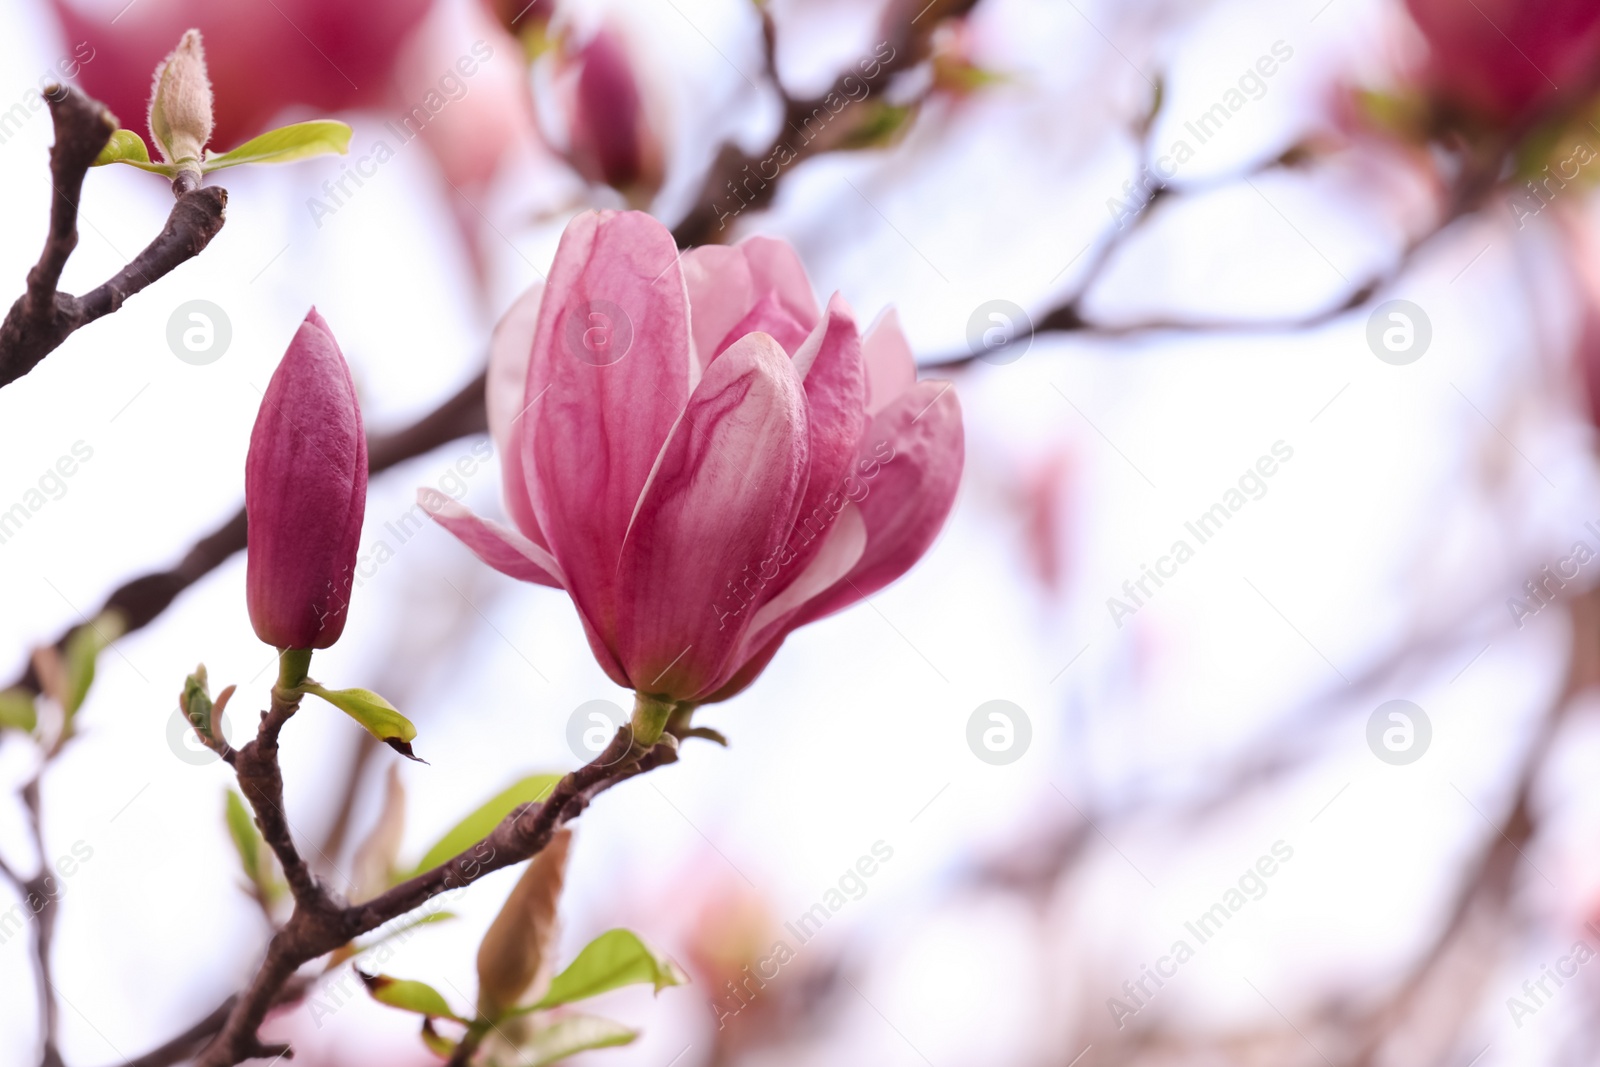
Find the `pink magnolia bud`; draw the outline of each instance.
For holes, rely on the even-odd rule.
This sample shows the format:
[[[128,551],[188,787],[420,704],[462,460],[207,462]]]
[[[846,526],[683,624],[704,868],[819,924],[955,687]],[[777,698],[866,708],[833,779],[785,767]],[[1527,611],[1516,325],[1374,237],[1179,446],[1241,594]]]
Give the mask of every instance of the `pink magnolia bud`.
[[[591,182],[607,185],[639,198],[648,198],[660,187],[663,174],[662,149],[648,116],[627,48],[615,32],[604,28],[586,43],[572,60],[567,77],[572,78],[568,107],[568,158],[577,171]]]
[[[1444,101],[1497,123],[1525,118],[1557,100],[1578,98],[1600,84],[1600,7],[1591,0],[1405,0],[1410,13],[1428,43],[1430,53],[1425,73],[1428,88]]]
[[[253,626],[260,640],[280,649],[319,649],[331,646],[343,632],[365,503],[368,474],[366,441],[351,375],[338,346],[322,317],[313,308],[305,318],[267,387],[251,437],[245,479],[248,532],[247,600]]]
[[[488,564],[516,578],[566,589],[576,605],[597,659],[613,680],[655,700],[697,703],[726,699],[755,679],[791,630],[868,597],[908,570],[928,549],[950,511],[964,461],[960,408],[950,382],[917,381],[911,351],[891,313],[861,336],[851,310],[838,295],[820,310],[799,259],[787,243],[765,238],[678,253],[670,231],[644,212],[583,213],[567,225],[546,284],[528,292],[506,316],[492,343],[487,413],[503,466],[507,507],[517,532],[479,518],[437,490],[419,494],[423,507]]]

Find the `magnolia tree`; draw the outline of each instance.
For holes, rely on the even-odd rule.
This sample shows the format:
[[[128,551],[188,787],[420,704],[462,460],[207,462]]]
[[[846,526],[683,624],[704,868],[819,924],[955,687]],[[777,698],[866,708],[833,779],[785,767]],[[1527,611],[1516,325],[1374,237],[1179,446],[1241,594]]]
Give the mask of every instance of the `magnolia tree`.
[[[473,812],[413,869],[399,869],[392,823],[374,831],[371,877],[347,898],[311,870],[286,814],[280,756],[307,695],[340,709],[400,756],[416,760],[417,728],[384,697],[366,688],[331,688],[312,678],[314,655],[344,634],[372,464],[354,383],[329,322],[310,309],[263,393],[243,474],[249,620],[260,640],[278,651],[279,674],[253,740],[234,748],[220,727],[235,686],[213,693],[203,664],[184,681],[178,704],[197,737],[237,774],[226,817],[253,895],[277,928],[253,980],[188,1032],[139,1062],[224,1065],[289,1054],[257,1033],[269,1013],[304,996],[313,970],[352,960],[376,1001],[420,1015],[422,1042],[451,1063],[541,1064],[634,1039],[633,1029],[565,1006],[627,984],[680,985],[685,974],[626,929],[608,931],[558,967],[553,942],[570,834],[566,828],[601,791],[675,761],[682,743],[726,740],[694,722],[695,711],[752,685],[794,629],[850,606],[905,574],[931,544],[950,512],[963,463],[961,410],[949,382],[919,379],[909,346],[892,314],[864,330],[840,295],[820,307],[798,256],[785,242],[760,238],[681,251],[671,231],[643,211],[586,211],[569,223],[546,281],[521,296],[495,332],[482,406],[503,466],[505,504],[515,529],[477,517],[434,488],[419,491],[419,504],[492,569],[569,594],[600,667],[635,696],[635,713],[591,762],[568,775],[530,777]],[[203,249],[223,223],[226,192],[208,182],[217,170],[347,151],[349,127],[321,119],[262,132],[226,152],[212,151],[217,104],[199,31],[188,29],[155,71],[145,139],[74,88],[46,88],[58,136],[50,159],[57,192],[46,249],[0,332],[5,383],[25,375],[66,338]],[[560,59],[572,165],[582,175],[644,200],[660,180],[660,153],[621,45],[605,30]],[[75,215],[89,169],[117,162],[168,178],[177,201],[165,230],[126,271],[82,298],[55,289],[76,240]],[[454,1002],[429,985],[363,969],[382,942],[440,916],[434,898],[521,862],[528,866],[479,947],[476,1002]],[[37,653],[32,683],[5,694],[4,723],[34,735],[44,765],[68,743],[100,649],[131,624],[115,605],[56,649]],[[48,866],[31,878],[4,869],[35,902],[44,1065],[59,1064],[49,942],[55,903]],[[38,830],[38,778],[26,794]]]
[[[513,89],[468,97],[465,137],[430,121],[446,100],[430,90],[416,121],[449,181],[482,188],[524,137],[581,190],[544,279],[514,299],[487,341],[488,363],[475,381],[406,430],[369,437],[334,324],[309,307],[262,395],[239,488],[244,508],[169,570],[141,576],[112,592],[92,619],[37,647],[28,670],[0,695],[0,729],[30,747],[34,764],[18,799],[37,856],[43,857],[44,774],[73,740],[100,653],[238,551],[247,553],[244,612],[279,666],[250,739],[235,745],[221,725],[248,697],[198,668],[170,684],[193,737],[234,775],[224,815],[249,892],[272,931],[248,981],[129,1067],[189,1062],[214,1067],[289,1055],[261,1027],[303,1001],[321,977],[352,964],[375,1001],[413,1015],[425,1051],[451,1064],[531,1067],[636,1039],[636,1029],[573,1006],[626,984],[668,990],[689,980],[680,965],[627,928],[610,929],[562,960],[555,940],[574,822],[600,793],[675,762],[686,744],[728,745],[696,713],[754,686],[794,630],[857,604],[907,574],[931,547],[952,509],[966,458],[962,414],[953,382],[923,376],[894,311],[863,321],[837,292],[820,300],[794,247],[757,231],[792,165],[828,153],[894,148],[923,118],[1007,81],[973,55],[968,20],[991,6],[974,0],[890,1],[882,11],[878,46],[811,97],[791,93],[777,75],[778,26],[764,5],[752,17],[782,122],[768,142],[711,145],[687,203],[658,209],[675,158],[645,52],[618,19],[581,29],[551,2],[472,4],[472,18],[519,62]],[[435,11],[419,1],[390,6],[383,19],[303,2],[229,7],[201,40],[206,4],[148,2],[104,19],[57,0],[61,23],[97,56],[76,87],[43,87],[55,128],[45,246],[0,327],[0,386],[13,391],[65,341],[206,251],[227,217],[222,171],[348,152],[351,129],[326,117],[268,128],[286,108],[332,111],[375,104],[425,48]],[[567,594],[599,669],[634,696],[632,716],[576,771],[527,776],[466,814],[413,865],[398,859],[406,796],[392,774],[375,824],[356,851],[353,885],[335,888],[310,857],[340,844],[305,840],[290,819],[282,766],[294,757],[294,719],[329,706],[347,715],[385,758],[423,760],[430,748],[405,711],[355,678],[321,679],[315,656],[345,635],[370,478],[445,442],[484,431],[498,454],[505,524],[479,515],[436,488],[418,490],[418,506],[489,569]],[[1278,319],[1232,321],[1167,313],[1105,317],[1096,296],[1132,243],[1201,190],[1174,178],[1184,151],[1162,155],[1151,141],[1169,103],[1159,77],[1127,126],[1137,163],[1064,291],[1034,309],[980,310],[965,350],[927,354],[923,368],[1005,363],[1047,333],[1118,340],[1190,332],[1308,330],[1368,315],[1376,355],[1400,364],[1425,337],[1426,319],[1390,292],[1427,247],[1458,225],[1496,212],[1528,226],[1587,172],[1572,145],[1600,111],[1600,7],[1575,1],[1405,0],[1412,49],[1380,80],[1345,78],[1314,128],[1232,181],[1355,163],[1400,169],[1426,191],[1384,266],[1321,305]],[[1526,615],[1554,603],[1573,613],[1571,675],[1518,768],[1515,793],[1465,872],[1448,922],[1380,1005],[1355,1011],[1335,994],[1314,1020],[1344,1064],[1370,1064],[1418,1043],[1416,1016],[1444,1002],[1452,955],[1486,913],[1510,923],[1509,865],[1538,830],[1530,800],[1575,693],[1596,676],[1591,595],[1568,602],[1530,581]],[[169,182],[175,200],[165,226],[123,270],[81,296],[59,290],[97,166],[132,166]],[[476,949],[477,989],[470,994],[383,971],[390,943],[447,915],[446,896],[514,865],[523,870]],[[42,1067],[64,1067],[51,942],[61,905],[51,866],[0,862],[30,914]],[[1154,1021],[1136,1038],[1123,1032],[1155,999],[1144,973],[1081,1030],[1126,1060],[1155,1047],[1174,1062],[1215,1062],[1239,1035],[1188,1041]],[[714,1063],[760,1053],[824,1014],[815,998],[780,1011],[781,993],[719,1013]],[[734,893],[702,917],[703,967],[730,988],[766,950],[756,905]],[[1586,304],[1570,361],[1600,412],[1600,270],[1577,218],[1556,212]],[[1067,885],[1086,850],[1080,827],[1063,841],[1025,844],[1026,874],[1002,856],[976,877],[1005,888]],[[1191,801],[1209,811],[1287,763],[1249,752]],[[336,54],[299,71],[279,63],[274,48],[300,22],[316,22]],[[1150,597],[1147,573],[1106,604],[1118,626]],[[1059,541],[1042,504],[1034,529],[1054,585]],[[1097,831],[1144,817],[1137,797],[1087,820]],[[1306,1036],[1285,1017],[1286,1031],[1250,1039],[1275,1050]],[[1279,41],[1255,69],[1263,79],[1295,53]],[[1047,463],[1035,496],[1053,492],[1061,466]],[[1215,107],[1238,113],[1247,98],[1236,90]],[[347,802],[333,820],[341,844],[350,820]],[[145,111],[145,135],[116,119]]]

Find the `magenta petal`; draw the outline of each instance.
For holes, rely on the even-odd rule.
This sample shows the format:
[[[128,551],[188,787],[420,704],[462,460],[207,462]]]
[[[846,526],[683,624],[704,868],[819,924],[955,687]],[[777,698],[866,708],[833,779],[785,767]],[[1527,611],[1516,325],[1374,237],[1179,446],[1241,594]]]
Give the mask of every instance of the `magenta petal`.
[[[951,382],[924,379],[875,417],[862,440],[855,467],[868,492],[856,503],[866,524],[867,542],[864,553],[847,576],[811,601],[790,622],[791,629],[842,609],[878,591],[905,573],[926,551],[942,527],[953,504],[964,461],[964,440],[959,403]]]
[[[486,394],[489,431],[501,464],[503,493],[506,509],[516,526],[536,544],[548,547],[536,521],[524,471],[518,431],[524,428],[529,408],[527,389],[529,365],[544,289],[544,282],[536,282],[520,296],[496,326],[491,339]]]
[[[253,430],[246,462],[245,486],[248,529],[247,600],[253,628],[262,641],[279,648],[327,648],[339,638],[345,624],[365,503],[368,474],[366,442],[351,374],[326,323],[313,308],[302,322],[267,387]]]
[[[564,574],[569,592],[608,647],[616,648],[618,562],[623,541],[655,462],[689,397],[692,370],[688,302],[673,240],[664,226],[646,214],[606,212],[581,215],[568,225],[552,265],[538,322],[526,394],[533,404],[517,432],[537,523]]]
[[[768,294],[804,331],[809,331],[820,317],[816,301],[798,256],[786,242],[764,237],[751,237],[733,246],[707,245],[691,249],[683,255],[684,274],[694,312],[693,328],[697,355],[703,367],[724,348],[723,341]]]
[[[865,384],[860,343],[851,309],[837,293],[830,300],[825,316],[792,358],[796,371],[804,381],[810,449],[809,477],[788,545],[793,559],[765,592],[768,597],[782,591],[809,565],[847,501],[862,491],[862,483],[852,475],[857,447],[868,421],[865,411]]]
[[[875,415],[913,386],[916,380],[916,365],[913,352],[900,326],[897,312],[891,307],[882,312],[862,340],[862,353],[868,381],[867,412]]]
[[[741,576],[777,566],[805,476],[807,449],[805,401],[792,362],[772,338],[758,332],[742,339],[710,365],[664,451],[629,535],[618,573],[629,595],[619,606],[620,659],[636,690],[685,700],[715,689],[738,664],[729,662],[752,616],[727,592]]]
[[[768,292],[723,339],[712,354],[712,358],[719,355],[739,339],[750,333],[761,332],[773,337],[786,352],[793,355],[805,341],[810,331],[785,306],[776,292]]]
[[[478,516],[437,489],[423,488],[418,490],[417,502],[431,518],[459,540],[482,561],[502,573],[519,580],[559,588],[563,587],[559,567],[549,552],[521,534]]]

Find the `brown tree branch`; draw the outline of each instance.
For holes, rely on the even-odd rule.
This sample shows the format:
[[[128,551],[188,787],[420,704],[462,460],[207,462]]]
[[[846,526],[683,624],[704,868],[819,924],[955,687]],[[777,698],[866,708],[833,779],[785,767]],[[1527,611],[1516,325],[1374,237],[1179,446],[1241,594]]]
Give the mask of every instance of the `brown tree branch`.
[[[300,967],[409,912],[443,892],[464,887],[497,870],[528,859],[544,848],[558,829],[582,813],[595,796],[622,781],[676,760],[678,739],[670,733],[648,749],[634,744],[632,726],[622,726],[607,748],[586,765],[564,776],[544,801],[524,804],[510,814],[487,836],[447,862],[394,887],[374,899],[350,906],[318,880],[295,847],[283,809],[282,779],[278,766],[278,736],[299,701],[275,686],[271,709],[263,715],[256,739],[235,752],[234,763],[243,793],[254,809],[258,826],[283,868],[295,901],[290,920],[273,936],[261,966],[245,991],[235,1000],[212,1041],[196,1059],[197,1067],[229,1067],[251,1057],[280,1055],[285,1049],[263,1045],[256,1032]]]
[[[784,169],[813,156],[840,148],[859,127],[859,122],[836,122],[830,101],[847,100],[852,108],[884,89],[896,75],[929,59],[933,30],[942,20],[967,14],[979,0],[892,0],[882,19],[879,40],[891,50],[887,59],[874,55],[872,73],[858,66],[839,76],[823,94],[799,100],[785,91],[776,67],[776,31],[769,12],[762,8],[764,53],[770,79],[779,94],[783,114],[777,131],[769,144],[752,154],[731,143],[724,144],[706,176],[695,205],[672,230],[680,249],[719,241],[725,238],[727,221],[747,209],[762,209],[774,199]],[[770,176],[761,172],[770,164],[774,170]],[[817,123],[815,131],[806,126],[808,119]]]
[[[105,107],[75,89],[53,86],[45,90],[55,129],[50,166],[53,193],[49,230],[40,258],[28,275],[26,291],[14,302],[0,327],[0,388],[27,374],[74,331],[118,309],[128,299],[203,250],[224,224],[227,192],[220,188],[197,189],[180,195],[159,235],[114,277],[80,298],[57,290],[61,274],[78,241],[77,220],[85,175],[117,126]]]

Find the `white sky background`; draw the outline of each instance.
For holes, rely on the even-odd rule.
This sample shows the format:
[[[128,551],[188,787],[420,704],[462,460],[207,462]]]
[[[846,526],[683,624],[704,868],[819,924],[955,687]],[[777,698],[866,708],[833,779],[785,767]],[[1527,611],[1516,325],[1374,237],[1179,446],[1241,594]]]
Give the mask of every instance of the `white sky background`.
[[[1500,816],[1517,753],[1560,678],[1566,638],[1551,611],[1516,629],[1503,602],[1600,518],[1589,438],[1564,361],[1573,328],[1553,230],[1494,212],[1436,243],[1392,293],[1426,309],[1435,337],[1417,364],[1390,367],[1366,348],[1363,313],[1310,333],[1111,342],[1040,339],[1020,362],[963,375],[969,471],[951,524],[924,563],[872,603],[799,632],[754,688],[700,716],[733,738],[731,751],[691,745],[681,765],[606,794],[581,821],[566,906],[566,955],[610,925],[634,925],[681,954],[679,912],[718,883],[750,880],[782,919],[795,918],[880,838],[895,857],[819,938],[825,952],[855,947],[862,999],[776,1063],[1065,1063],[1089,1041],[1070,1022],[1105,1027],[1104,1003],[1280,838],[1295,850],[1269,887],[1161,993],[1160,1009],[1201,1030],[1290,1018],[1332,987],[1376,997],[1448,909],[1456,875]],[[5,672],[126,577],[168,564],[239,505],[247,435],[266,381],[308,305],[317,304],[352,363],[369,428],[403,426],[476,372],[495,314],[550,261],[561,222],[527,225],[531,208],[571,192],[565,178],[520,174],[488,197],[491,307],[482,306],[430,157],[412,145],[318,229],[304,204],[338,161],[230,172],[228,223],[211,247],[0,393],[0,511],[81,439],[94,456],[0,553],[0,648]],[[997,296],[1039,309],[1070,286],[1133,164],[1125,132],[1158,68],[1169,72],[1164,147],[1280,39],[1295,55],[1177,180],[1215,180],[1280,151],[1309,125],[1337,69],[1376,78],[1391,53],[1388,16],[1369,0],[1166,6],[986,0],[973,28],[981,61],[1012,74],[1010,83],[955,107],[937,106],[897,151],[810,162],[789,175],[775,210],[744,225],[794,241],[821,297],[838,288],[865,319],[893,302],[919,354],[960,352],[971,309]],[[216,687],[237,681],[236,725],[265,701],[272,657],[248,628],[241,555],[105,657],[76,742],[45,781],[49,852],[85,842],[94,855],[67,883],[55,956],[72,1067],[118,1062],[168,1038],[248,978],[265,941],[260,919],[241,892],[220,816],[228,774],[176,759],[166,740],[183,676],[203,659]],[[317,678],[382,690],[416,721],[427,766],[407,765],[409,856],[515,776],[576,765],[564,728],[581,702],[625,699],[594,665],[565,598],[491,574],[431,524],[358,590],[343,641],[317,658]],[[1334,163],[1315,175],[1265,175],[1176,206],[1129,249],[1095,302],[1108,320],[1162,309],[1224,318],[1315,311],[1385,263],[1416,216],[1415,191],[1391,173]],[[1517,1031],[1502,1002],[1564,950],[1600,886],[1600,812],[1585,782],[1600,736],[1580,717],[1540,794],[1549,817],[1522,870],[1535,913],[1461,1048],[1487,1065],[1543,1062],[1594,1005],[1593,973]],[[1139,794],[1178,799],[1211,783],[1247,741],[1277,734],[1316,752],[1303,771],[1197,825],[1156,814],[1108,829],[1081,877],[1040,916],[1007,899],[950,895],[969,860]],[[773,116],[733,69],[758,70],[755,34],[738,1],[624,6],[653,53],[679,161],[662,208],[690,196],[710,136],[741,129],[757,144]],[[98,285],[158,231],[171,200],[162,181],[122,168],[91,172],[67,291]],[[44,235],[50,122],[42,112],[0,148],[0,292],[13,299]],[[1278,440],[1294,449],[1269,486],[1120,630],[1105,606]],[[310,703],[284,737],[289,812],[306,836],[320,833],[357,727]],[[783,72],[797,92],[813,89],[872,46],[870,22],[846,2],[780,6]],[[469,1001],[476,941],[514,877],[502,872],[451,905],[463,918],[417,935],[386,967]],[[647,1031],[640,1044],[594,1062],[695,1064],[712,1022],[704,989],[623,993],[602,1007]],[[1030,472],[1058,452],[1070,458],[1062,519],[1065,592],[1049,595],[1031,573],[1015,500]],[[10,106],[66,49],[34,3],[0,0],[0,106]],[[1388,767],[1365,748],[1367,714],[1391,697],[1417,701],[1433,720],[1433,748],[1414,766]],[[213,366],[184,365],[165,346],[166,317],[188,299],[213,300],[232,319],[233,347]],[[0,945],[0,1067],[34,1062],[27,944]],[[966,748],[967,716],[993,698],[1021,704],[1033,722],[1032,748],[1010,767],[988,767]],[[464,440],[373,480],[364,545],[473,447]],[[359,1000],[312,1036],[367,1060],[374,1031],[410,1048],[411,1022]],[[1413,639],[1433,648],[1372,689],[1346,685]],[[27,862],[17,805],[0,802],[0,849]],[[470,477],[469,504],[497,509],[499,473],[491,462]],[[0,780],[19,785],[30,767],[24,744],[0,745]],[[381,136],[382,114],[349,116],[358,148]]]

